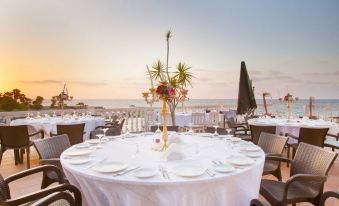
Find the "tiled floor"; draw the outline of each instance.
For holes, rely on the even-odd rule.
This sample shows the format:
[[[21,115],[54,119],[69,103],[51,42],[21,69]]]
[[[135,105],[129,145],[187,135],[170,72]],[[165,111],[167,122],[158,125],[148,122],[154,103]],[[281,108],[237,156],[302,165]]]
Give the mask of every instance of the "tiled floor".
[[[29,177],[21,179],[20,181],[15,182],[10,185],[11,193],[12,197],[20,196],[34,191],[39,190],[41,182],[42,174],[36,174]],[[13,151],[6,151],[4,155],[0,169],[0,173],[5,177],[15,173],[26,169],[26,161],[24,164],[14,165]],[[330,190],[339,190],[339,158],[337,158],[329,173],[328,179],[325,185],[325,191]],[[38,156],[36,152],[32,146],[31,157],[31,167],[38,166]],[[331,198],[326,202],[326,206],[339,206],[339,200]],[[286,167],[286,164],[283,164],[282,168],[283,176],[283,180],[286,180],[289,176],[289,168]],[[303,206],[312,205],[307,203],[297,204]],[[270,178],[269,176],[264,178]]]

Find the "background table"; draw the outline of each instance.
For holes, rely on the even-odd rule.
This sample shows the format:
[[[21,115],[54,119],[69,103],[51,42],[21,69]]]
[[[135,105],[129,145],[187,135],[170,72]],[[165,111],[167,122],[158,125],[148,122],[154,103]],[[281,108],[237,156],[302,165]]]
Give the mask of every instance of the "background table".
[[[84,131],[86,132],[84,135],[84,140],[88,140],[90,136],[90,132],[94,130],[97,126],[101,126],[105,125],[105,123],[104,118],[98,117],[89,117],[85,116],[87,117],[74,117],[68,118],[54,117],[50,117],[23,119],[17,119],[10,122],[10,126],[17,125],[28,125],[29,131],[29,133],[33,133],[37,131],[42,129],[47,137],[51,136],[49,132],[56,133],[56,125],[59,124],[74,124],[85,123],[85,126]]]
[[[230,147],[226,147],[226,141],[214,138],[186,135],[188,136],[180,136],[182,148],[187,158],[194,158],[180,161],[170,161],[168,162],[163,159],[163,153],[152,150],[151,147],[153,140],[153,136],[140,136],[136,138],[124,139],[116,139],[104,144],[104,148],[92,151],[94,156],[92,162],[85,165],[71,165],[65,157],[64,152],[61,157],[61,162],[66,175],[71,184],[78,186],[81,190],[83,195],[84,205],[100,205],[139,206],[143,205],[154,206],[188,206],[211,205],[215,206],[222,205],[231,205],[248,206],[251,199],[258,197],[261,179],[264,163],[264,152],[260,150],[261,156],[251,165],[243,169],[237,169],[230,173],[217,173],[213,178],[206,174],[193,178],[185,178],[176,176],[170,172],[170,180],[165,179],[159,174],[151,178],[145,179],[138,179],[131,173],[121,176],[113,177],[112,174],[105,174],[94,172],[90,168],[98,162],[111,160],[127,162],[131,165],[139,164],[143,167],[158,169],[159,164],[167,167],[169,172],[174,165],[191,163],[209,166],[213,166],[211,160],[217,160],[224,161],[234,156],[231,155],[240,155],[237,150],[231,150]],[[136,145],[139,145],[140,153],[136,155]],[[195,151],[199,151],[199,155],[194,157]]]

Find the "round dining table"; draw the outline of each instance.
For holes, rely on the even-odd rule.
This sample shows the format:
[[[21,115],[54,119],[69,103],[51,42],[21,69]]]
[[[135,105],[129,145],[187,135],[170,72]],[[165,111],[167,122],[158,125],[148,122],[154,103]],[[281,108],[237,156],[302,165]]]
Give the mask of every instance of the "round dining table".
[[[76,124],[85,123],[85,127],[84,129],[85,133],[83,138],[84,140],[88,140],[90,136],[90,132],[94,130],[97,126],[101,126],[105,125],[105,121],[104,118],[100,117],[84,116],[75,117],[71,116],[72,117],[45,117],[33,118],[17,119],[10,122],[11,127],[12,126],[19,125],[28,125],[29,133],[33,133],[37,131],[42,130],[44,131],[46,137],[49,137],[51,132],[56,134],[57,130],[57,126],[55,125],[62,124]]]
[[[210,134],[187,134],[173,133],[169,140],[175,139],[166,152],[159,151],[155,140],[157,135],[148,133],[136,135],[107,137],[108,140],[98,144],[92,140],[73,146],[62,153],[61,158],[61,163],[66,176],[70,183],[77,186],[81,190],[84,205],[104,206],[108,205],[127,206],[202,206],[211,205],[216,206],[221,205],[248,206],[251,200],[258,197],[265,156],[264,152],[258,146],[230,136],[214,136]]]
[[[338,124],[334,122],[326,121],[321,119],[317,120],[312,120],[304,118],[305,119],[291,119],[289,122],[288,119],[282,118],[255,118],[253,119],[249,119],[248,122],[249,125],[268,126],[276,126],[276,134],[281,135],[279,134],[284,134],[288,133],[293,135],[294,136],[298,137],[299,136],[299,132],[301,127],[308,128],[329,128],[329,129],[328,133],[332,134],[336,134],[339,132],[338,128]],[[298,140],[292,139],[290,137],[289,141],[290,143],[295,142]]]

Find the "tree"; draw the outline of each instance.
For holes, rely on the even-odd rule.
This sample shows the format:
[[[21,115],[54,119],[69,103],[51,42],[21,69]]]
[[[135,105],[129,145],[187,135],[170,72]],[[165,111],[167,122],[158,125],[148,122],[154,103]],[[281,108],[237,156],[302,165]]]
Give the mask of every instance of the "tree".
[[[42,105],[44,98],[40,96],[35,97],[37,98],[32,102],[32,104],[31,108],[38,110],[40,110],[44,107]]]
[[[55,96],[54,95],[51,99],[51,103],[50,108],[55,108],[57,103],[57,97]]]

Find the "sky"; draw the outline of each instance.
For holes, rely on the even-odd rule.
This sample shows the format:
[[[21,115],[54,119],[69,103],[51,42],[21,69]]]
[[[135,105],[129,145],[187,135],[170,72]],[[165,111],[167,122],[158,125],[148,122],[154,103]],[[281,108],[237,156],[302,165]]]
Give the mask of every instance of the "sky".
[[[165,61],[166,53],[165,33],[170,29],[174,33],[170,43],[170,52],[169,63],[171,72],[180,61],[192,67],[191,71],[194,75],[193,87],[188,89],[190,98],[209,99],[237,99],[240,68],[241,61],[245,61],[251,79],[255,88],[255,95],[259,98],[263,92],[270,92],[273,98],[283,97],[288,92],[303,99],[309,97],[339,99],[339,0],[276,0],[238,0],[228,1],[170,0],[118,1],[98,0],[94,1],[80,0],[0,0],[0,92],[19,88],[31,98],[40,95],[48,99],[52,96],[60,93],[65,82],[68,86],[69,93],[77,99],[141,99],[141,93],[151,86],[145,72],[147,65],[151,65],[158,59]]]

